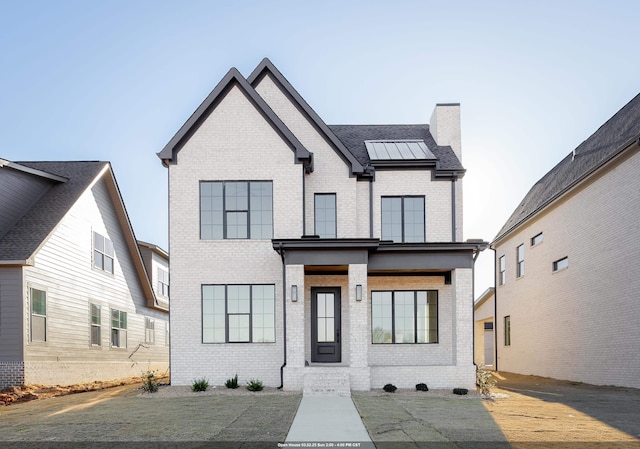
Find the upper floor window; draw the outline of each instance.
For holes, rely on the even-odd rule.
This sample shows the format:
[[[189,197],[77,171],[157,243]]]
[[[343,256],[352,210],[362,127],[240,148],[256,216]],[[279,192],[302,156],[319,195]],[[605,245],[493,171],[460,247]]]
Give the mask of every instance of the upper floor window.
[[[200,185],[200,239],[205,240],[232,239],[271,239],[273,235],[273,197],[271,181],[226,181],[208,182],[202,181]]]
[[[504,255],[499,258],[499,285],[504,285],[506,282],[506,260]]]
[[[381,197],[382,217],[382,240],[391,240],[395,242],[425,242],[425,200],[424,196],[397,196],[395,197]]]
[[[531,246],[534,246],[539,244],[543,242],[543,234],[542,232],[538,234],[531,238]]]
[[[96,232],[93,233],[94,249],[94,267],[96,268],[112,274],[114,273],[114,247],[112,241]]]
[[[516,251],[517,259],[517,277],[521,277],[524,276],[525,271],[524,270],[524,244],[522,244],[517,247]]]
[[[275,287],[271,285],[202,285],[202,335],[203,343],[275,342]]]
[[[438,343],[438,291],[374,291],[371,298],[372,302],[372,343]]]
[[[336,238],[337,231],[336,220],[336,193],[322,194],[317,193],[315,196],[315,211],[314,215],[315,219],[315,234],[322,238]]]
[[[158,278],[157,285],[157,294],[161,296],[168,297],[169,295],[169,274],[165,269],[158,268],[157,273]]]
[[[46,292],[44,291],[32,288],[30,289],[31,297],[31,332],[30,334],[32,342],[43,342],[47,341],[46,324],[47,319],[46,308]]]
[[[553,262],[553,272],[568,268],[568,256]]]

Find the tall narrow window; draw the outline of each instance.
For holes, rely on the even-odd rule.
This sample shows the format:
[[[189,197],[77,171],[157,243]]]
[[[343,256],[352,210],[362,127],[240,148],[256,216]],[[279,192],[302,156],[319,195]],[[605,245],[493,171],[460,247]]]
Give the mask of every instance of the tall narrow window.
[[[337,231],[336,220],[336,193],[331,193],[329,194],[315,194],[315,234],[322,238],[336,238]]]
[[[96,232],[93,233],[94,247],[94,267],[100,270],[113,274],[114,272],[114,247],[112,241]]]
[[[524,270],[524,244],[522,244],[517,247],[516,253],[517,259],[517,277],[521,277],[524,276],[525,271]]]
[[[271,239],[273,234],[273,202],[272,181],[217,181],[217,182],[200,182],[200,239],[205,240],[232,239]]]
[[[374,291],[372,295],[372,343],[438,343],[438,325],[437,310],[438,296],[437,291]]]
[[[382,239],[408,243],[425,241],[425,201],[424,196],[402,196],[398,197],[381,197],[382,217]]]
[[[202,285],[202,338],[204,343],[238,343],[275,342],[275,290],[273,285]]]
[[[506,282],[506,260],[504,255],[499,258],[499,285],[504,285]]]
[[[127,313],[119,310],[111,309],[111,346],[118,348],[127,348]]]
[[[510,320],[510,316],[505,316],[504,319],[504,345],[506,346],[510,346],[511,344],[511,331]]]
[[[169,297],[169,273],[165,270],[161,268],[158,268],[157,273],[158,278],[157,287],[157,294],[164,297]]]
[[[155,343],[155,320],[151,318],[147,317],[145,317],[145,343],[149,343],[151,344]]]
[[[90,304],[90,344],[93,346],[101,346],[101,309],[100,305]]]
[[[47,319],[46,312],[46,292],[44,291],[32,288],[30,289],[31,295],[31,342],[43,342],[47,341],[46,323]]]

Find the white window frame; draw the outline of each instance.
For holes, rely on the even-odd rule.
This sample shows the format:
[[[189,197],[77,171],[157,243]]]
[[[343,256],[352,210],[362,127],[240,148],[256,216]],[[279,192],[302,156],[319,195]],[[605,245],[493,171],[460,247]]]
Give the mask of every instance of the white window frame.
[[[151,344],[155,344],[155,321],[154,319],[149,317],[145,317],[145,343]]]
[[[112,240],[93,230],[93,268],[113,275],[115,270],[115,248]],[[97,243],[97,238],[102,239],[102,249]],[[110,261],[110,269],[107,268],[105,261]]]
[[[169,272],[162,268],[158,267],[157,272],[157,278],[158,276],[157,285],[157,295],[165,297],[169,297]]]
[[[95,347],[102,346],[102,337],[101,332],[102,324],[101,320],[102,310],[100,304],[90,303],[89,310],[89,338],[90,346]],[[93,335],[94,329],[97,329],[97,342],[94,342]],[[97,311],[97,323],[94,323],[94,307]]]
[[[110,338],[110,347],[115,348],[119,348],[123,349],[127,348],[127,329],[128,325],[127,316],[127,312],[122,311],[118,309],[110,309],[110,327],[111,331]],[[119,316],[118,319],[118,324],[116,327],[114,324],[114,312],[117,312]],[[114,344],[114,336],[118,336],[117,344]],[[122,327],[123,321],[124,316],[124,327]],[[124,345],[122,344],[122,340],[124,340]]]
[[[29,341],[39,343],[46,342],[47,340],[47,291],[43,289],[32,287],[29,288],[30,298],[30,322]],[[44,294],[44,314],[40,313],[36,313],[34,310],[34,291],[40,292]],[[34,339],[34,322],[42,322],[43,330],[43,335],[44,335],[42,339]]]

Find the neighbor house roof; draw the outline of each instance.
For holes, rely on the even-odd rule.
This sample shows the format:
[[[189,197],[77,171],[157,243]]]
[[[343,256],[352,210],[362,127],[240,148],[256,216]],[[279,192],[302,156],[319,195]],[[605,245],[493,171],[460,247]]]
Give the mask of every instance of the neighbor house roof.
[[[146,300],[148,306],[167,311],[166,308],[158,305],[148,276],[118,187],[109,162],[99,161],[59,161],[55,162],[15,162],[8,166],[51,181],[51,185],[42,195],[3,236],[0,240],[0,265],[31,265],[37,252],[47,241],[64,217],[71,209],[85,191],[90,188],[103,176],[120,225]]]
[[[501,239],[524,222],[543,209],[586,178],[631,146],[638,143],[640,136],[640,93],[628,103],[606,122],[593,134],[568,155],[533,186],[496,236],[494,243]]]

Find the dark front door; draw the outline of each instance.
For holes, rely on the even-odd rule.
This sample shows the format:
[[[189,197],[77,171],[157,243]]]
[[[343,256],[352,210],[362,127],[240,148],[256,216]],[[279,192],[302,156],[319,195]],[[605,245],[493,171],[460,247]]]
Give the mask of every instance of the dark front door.
[[[311,328],[312,348],[311,362],[341,362],[341,316],[340,311],[341,303],[339,287],[311,287],[311,317],[312,323]]]

